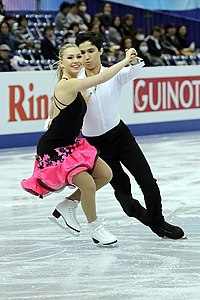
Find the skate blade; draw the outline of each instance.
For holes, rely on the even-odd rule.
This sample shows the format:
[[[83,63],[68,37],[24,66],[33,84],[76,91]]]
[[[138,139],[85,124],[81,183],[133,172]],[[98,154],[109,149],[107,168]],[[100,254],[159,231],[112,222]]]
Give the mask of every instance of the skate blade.
[[[119,245],[117,240],[113,242],[104,244],[93,238],[92,239],[93,241],[96,246],[101,247],[110,247],[108,248],[118,247]]]
[[[164,236],[165,237],[161,237],[161,239],[174,240],[185,240],[189,238],[185,235],[184,236],[178,239],[174,239]]]
[[[78,236],[76,237],[80,236],[80,232],[78,232],[74,230],[70,227],[68,227],[66,223],[66,226],[65,226],[58,222],[56,218],[52,216],[51,216],[49,217],[48,218],[48,219],[62,229],[68,232],[74,236]]]

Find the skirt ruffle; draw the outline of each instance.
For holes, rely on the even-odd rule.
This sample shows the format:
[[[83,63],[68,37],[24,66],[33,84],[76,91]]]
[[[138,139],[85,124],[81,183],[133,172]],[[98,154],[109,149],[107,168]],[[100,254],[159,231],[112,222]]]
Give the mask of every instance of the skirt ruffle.
[[[67,186],[73,186],[73,177],[80,172],[85,171],[92,172],[98,153],[96,148],[88,143],[85,138],[77,139],[75,144],[70,146],[62,147],[54,149],[58,153],[58,157],[51,158],[47,155],[41,158],[41,157],[37,155],[35,160],[33,173],[31,177],[27,179],[22,180],[21,185],[23,189],[32,194],[41,198],[46,195],[52,192],[56,192],[60,191]]]

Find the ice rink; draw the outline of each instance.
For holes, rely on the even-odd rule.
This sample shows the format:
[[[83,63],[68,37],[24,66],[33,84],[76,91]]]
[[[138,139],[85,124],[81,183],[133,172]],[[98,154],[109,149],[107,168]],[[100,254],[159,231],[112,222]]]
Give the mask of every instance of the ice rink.
[[[163,210],[166,220],[183,228],[188,238],[184,240],[177,240],[161,239],[135,219],[127,217],[114,197],[109,185],[97,193],[97,207],[98,215],[104,218],[109,230],[118,237],[119,246],[114,248],[100,248],[93,243],[87,231],[86,221],[80,206],[77,212],[82,228],[81,237],[74,237],[51,222],[48,218],[57,203],[63,200],[64,196],[70,194],[71,190],[67,188],[61,193],[53,194],[43,199],[32,196],[21,189],[20,184],[21,180],[30,176],[32,171],[35,147],[0,150],[0,224],[1,228],[0,243],[0,300],[19,300],[33,299],[44,300],[48,299],[55,300],[140,300],[200,300],[200,132],[185,133],[140,137],[137,139],[149,162],[154,176],[158,181],[163,200]],[[143,197],[133,178],[133,195],[143,204]]]

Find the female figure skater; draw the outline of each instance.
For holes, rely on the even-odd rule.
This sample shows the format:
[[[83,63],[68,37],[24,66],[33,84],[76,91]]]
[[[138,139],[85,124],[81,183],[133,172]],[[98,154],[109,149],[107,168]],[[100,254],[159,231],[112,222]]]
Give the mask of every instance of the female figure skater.
[[[78,138],[86,110],[86,104],[82,95],[86,89],[97,85],[110,79],[134,58],[136,54],[135,48],[129,49],[126,53],[125,59],[109,68],[103,72],[92,77],[81,79],[76,78],[82,66],[82,56],[78,46],[71,44],[66,44],[60,50],[57,74],[59,80],[55,88],[50,110],[51,114],[51,122],[47,131],[42,135],[37,146],[37,152],[34,169],[33,173],[31,177],[21,182],[22,187],[28,192],[34,195],[41,197],[55,191],[59,191],[68,185],[75,185],[81,192],[81,202],[83,210],[86,216],[91,237],[95,243],[103,245],[109,245],[118,243],[116,237],[108,231],[97,217],[96,213],[95,196],[96,191],[102,187],[110,181],[112,177],[112,172],[108,165],[98,157],[96,147],[89,145],[85,138]],[[73,223],[73,218],[68,220],[64,219],[71,231],[76,234],[80,234],[80,226],[78,222]],[[61,215],[58,209],[53,212],[57,218]],[[71,210],[72,215],[74,210]]]

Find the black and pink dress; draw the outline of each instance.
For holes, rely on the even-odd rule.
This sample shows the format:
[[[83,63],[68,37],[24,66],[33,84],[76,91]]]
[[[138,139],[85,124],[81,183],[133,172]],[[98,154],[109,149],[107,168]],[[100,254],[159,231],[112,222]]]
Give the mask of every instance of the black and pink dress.
[[[79,138],[80,130],[82,127],[83,121],[86,111],[86,103],[79,91],[75,100],[71,104],[60,110],[60,112],[53,120],[48,130],[41,137],[37,146],[37,153],[35,161],[33,173],[31,177],[22,181],[21,184],[26,191],[41,198],[51,192],[60,191],[66,186],[74,185],[72,181],[74,175],[75,175],[82,171],[92,172],[98,154],[96,148],[92,146],[83,138]]]

